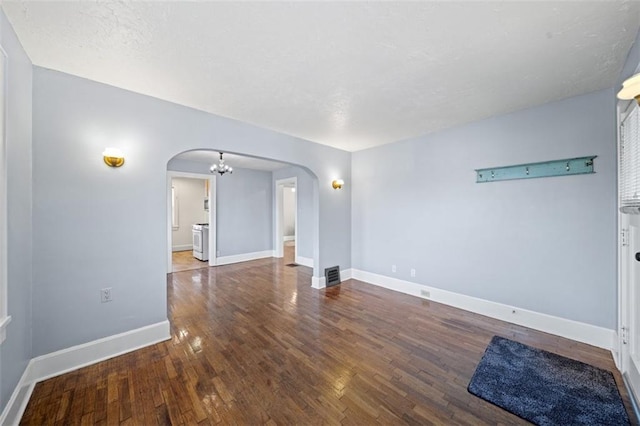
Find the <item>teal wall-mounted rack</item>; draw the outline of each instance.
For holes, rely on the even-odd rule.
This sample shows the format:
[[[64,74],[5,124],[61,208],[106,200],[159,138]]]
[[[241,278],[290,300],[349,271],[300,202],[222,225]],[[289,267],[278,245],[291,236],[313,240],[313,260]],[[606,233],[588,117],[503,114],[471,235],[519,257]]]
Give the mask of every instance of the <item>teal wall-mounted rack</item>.
[[[534,178],[583,174],[594,173],[594,160],[597,156],[582,157],[542,162],[499,167],[479,169],[476,169],[477,177],[477,183],[482,183],[496,181]]]

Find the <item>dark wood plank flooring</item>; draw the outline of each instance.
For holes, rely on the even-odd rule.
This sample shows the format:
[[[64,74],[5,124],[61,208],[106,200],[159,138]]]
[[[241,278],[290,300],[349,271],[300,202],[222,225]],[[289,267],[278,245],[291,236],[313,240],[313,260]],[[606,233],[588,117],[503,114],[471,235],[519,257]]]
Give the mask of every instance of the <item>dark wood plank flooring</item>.
[[[311,270],[305,267],[287,267],[282,259],[264,259],[233,265],[168,274],[168,303],[173,339],[39,383],[35,389],[22,420],[23,425],[123,424],[128,425],[181,424],[350,424],[354,425],[385,424],[527,424],[522,420],[468,393],[466,387],[491,337],[497,334],[613,371],[630,414],[629,399],[608,351],[352,280],[334,288],[318,291],[309,287]]]

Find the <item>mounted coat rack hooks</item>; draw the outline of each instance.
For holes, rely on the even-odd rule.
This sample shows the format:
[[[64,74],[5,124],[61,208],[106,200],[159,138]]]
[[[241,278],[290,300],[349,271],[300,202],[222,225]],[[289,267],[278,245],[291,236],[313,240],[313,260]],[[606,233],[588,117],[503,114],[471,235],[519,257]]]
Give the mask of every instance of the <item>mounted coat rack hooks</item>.
[[[520,179],[524,179],[581,174],[585,174],[594,173],[594,160],[597,156],[590,156],[541,162],[489,168],[476,169],[477,178],[476,183],[482,183],[496,181]]]

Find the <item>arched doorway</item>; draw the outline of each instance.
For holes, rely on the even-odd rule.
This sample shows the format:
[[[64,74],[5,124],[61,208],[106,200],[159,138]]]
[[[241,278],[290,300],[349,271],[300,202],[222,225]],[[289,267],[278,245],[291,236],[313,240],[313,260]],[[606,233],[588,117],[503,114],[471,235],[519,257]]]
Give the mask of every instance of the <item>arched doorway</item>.
[[[286,243],[296,249],[291,261],[306,266],[313,267],[317,242],[317,210],[315,206],[317,186],[313,174],[301,166],[233,153],[224,153],[225,163],[233,167],[233,174],[216,175],[210,173],[209,169],[219,156],[218,150],[200,149],[177,153],[167,164],[167,272],[173,272],[172,262],[173,250],[172,237],[176,229],[175,217],[172,213],[176,200],[172,180],[180,178],[208,181],[208,190],[201,193],[200,208],[203,212],[205,200],[208,205],[204,222],[208,224],[208,257],[206,263],[196,262],[194,268],[221,265],[268,257],[282,257],[283,231],[281,224],[281,194],[276,183],[285,177],[290,190],[296,180],[301,177],[302,203],[296,205],[296,216],[300,211],[303,215],[299,222],[296,217],[296,231],[291,234],[292,241]],[[179,225],[182,230],[193,225],[183,221]],[[179,249],[187,251],[191,249],[178,245]],[[177,202],[181,201],[179,192]]]

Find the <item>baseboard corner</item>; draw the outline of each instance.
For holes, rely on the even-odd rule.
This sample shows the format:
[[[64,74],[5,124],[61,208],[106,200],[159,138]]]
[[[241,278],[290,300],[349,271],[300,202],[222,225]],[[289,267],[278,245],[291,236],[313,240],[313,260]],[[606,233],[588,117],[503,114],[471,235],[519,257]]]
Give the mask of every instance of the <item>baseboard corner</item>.
[[[352,268],[348,268],[340,271],[340,275],[341,281],[349,280],[353,278],[353,270]]]
[[[0,415],[0,425],[7,426],[11,426],[18,425],[26,408],[36,383],[37,382],[29,381],[31,374],[32,361],[30,361],[24,371],[6,406]]]
[[[160,322],[125,332],[67,348],[37,357],[31,360],[28,382],[38,382],[53,377],[124,354],[170,339],[170,325],[168,319]]]
[[[320,277],[312,276],[312,283],[311,287],[315,289],[322,289],[326,287],[326,278],[324,277]]]

